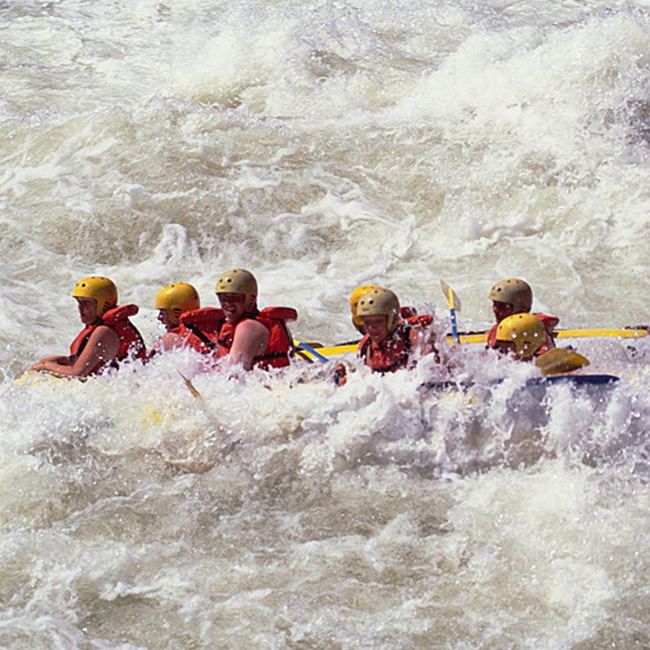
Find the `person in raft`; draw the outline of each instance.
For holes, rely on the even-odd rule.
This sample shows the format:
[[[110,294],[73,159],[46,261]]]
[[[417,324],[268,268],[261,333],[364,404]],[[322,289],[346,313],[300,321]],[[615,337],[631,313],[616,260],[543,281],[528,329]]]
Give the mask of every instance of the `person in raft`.
[[[128,318],[138,313],[138,306],[130,304],[117,307],[118,293],[115,285],[109,278],[93,276],[83,279],[76,284],[72,294],[77,301],[80,319],[85,326],[71,344],[69,356],[56,356],[45,358],[31,366],[30,372],[42,372],[71,377],[85,377],[99,374],[107,368],[117,368],[120,362],[128,358],[145,359],[146,349],[142,336]]]
[[[209,353],[217,349],[217,341],[218,333],[225,320],[222,310],[214,307],[201,308],[199,295],[195,288],[189,283],[180,282],[169,285],[158,292],[155,301],[155,307],[159,312],[158,319],[165,328],[166,332],[153,346],[152,355],[159,352],[184,347],[188,347],[204,354]]]
[[[521,313],[506,317],[498,324],[495,336],[495,349],[504,354],[510,354],[518,361],[532,361],[546,352],[555,347],[553,343],[549,346],[548,341],[548,333],[543,321],[533,314],[529,313]]]
[[[492,301],[492,309],[496,322],[487,335],[487,347],[493,349],[497,347],[497,331],[500,324],[507,317],[518,314],[530,313],[532,305],[533,296],[531,286],[521,279],[511,278],[496,283],[490,291],[489,296]],[[559,318],[540,313],[534,313],[542,323],[546,331],[546,337],[545,346],[549,349],[554,347],[554,329],[559,322]]]
[[[165,333],[154,343],[152,352],[163,351],[183,347],[190,332],[184,332],[180,322],[181,315],[200,308],[200,298],[195,288],[189,283],[180,282],[166,286],[157,293],[154,305],[158,313],[157,319],[165,329]]]
[[[353,290],[350,296],[349,301],[352,323],[356,330],[363,336],[366,334],[365,329],[361,318],[358,313],[358,304],[363,295],[370,290],[379,288],[378,285],[362,285]],[[416,316],[417,312],[413,307],[408,306],[400,307],[400,314],[401,318],[406,319]]]
[[[257,368],[267,369],[287,367],[290,362],[290,354],[293,349],[293,340],[287,326],[287,322],[297,319],[297,310],[285,307],[269,307],[259,310],[257,304],[258,288],[256,279],[249,271],[242,269],[233,269],[224,273],[217,282],[216,291],[225,319],[218,336],[218,357],[228,356],[228,365],[239,364],[246,370]]]
[[[365,335],[362,319],[358,314],[358,303],[362,296],[369,290],[378,288],[378,285],[362,285],[353,290],[350,296],[349,301],[352,324],[362,337]]]
[[[410,316],[406,318],[402,318],[399,300],[395,293],[382,287],[377,287],[365,292],[358,301],[357,312],[366,333],[358,346],[358,354],[362,361],[374,371],[384,374],[409,367],[420,357],[430,353],[435,354],[436,361],[440,361],[435,345],[435,336],[430,327],[434,318],[428,314]]]

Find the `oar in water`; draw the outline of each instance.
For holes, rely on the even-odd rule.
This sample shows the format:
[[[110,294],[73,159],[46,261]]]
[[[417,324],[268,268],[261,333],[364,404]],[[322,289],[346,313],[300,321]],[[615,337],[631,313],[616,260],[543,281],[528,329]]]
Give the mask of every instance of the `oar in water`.
[[[202,395],[195,387],[190,380],[186,377],[177,369],[178,374],[180,375],[189,391],[190,391],[194,398],[198,399],[202,399]]]
[[[565,348],[553,348],[535,359],[535,365],[540,368],[544,376],[556,375],[573,371],[590,364],[589,360],[573,350]]]
[[[440,279],[440,286],[443,294],[448,302],[449,308],[453,340],[456,344],[460,344],[457,325],[456,312],[460,313],[461,309],[461,305],[460,301],[455,293],[451,288],[444,280]]]

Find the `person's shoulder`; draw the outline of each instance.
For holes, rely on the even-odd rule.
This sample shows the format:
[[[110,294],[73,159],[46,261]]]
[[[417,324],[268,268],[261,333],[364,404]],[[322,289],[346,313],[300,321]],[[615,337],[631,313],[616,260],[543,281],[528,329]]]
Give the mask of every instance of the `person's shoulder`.
[[[180,347],[184,344],[184,340],[182,336],[178,333],[174,332],[167,332],[160,337],[159,342],[158,349],[163,350],[169,350]]]
[[[247,319],[238,324],[236,331],[236,335],[247,335],[258,334],[264,332],[268,332],[267,327],[262,323],[256,320],[252,319]]]
[[[117,340],[119,338],[118,334],[114,330],[114,329],[105,324],[101,324],[94,329],[90,337],[89,342],[100,340],[113,339]]]

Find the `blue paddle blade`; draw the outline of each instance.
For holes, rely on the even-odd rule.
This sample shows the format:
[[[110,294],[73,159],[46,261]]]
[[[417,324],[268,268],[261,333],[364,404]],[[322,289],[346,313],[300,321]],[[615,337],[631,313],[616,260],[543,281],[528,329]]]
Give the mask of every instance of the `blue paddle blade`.
[[[329,361],[327,357],[319,353],[313,348],[307,344],[303,342],[297,342],[295,346],[308,352],[318,359],[322,362],[325,363]]]

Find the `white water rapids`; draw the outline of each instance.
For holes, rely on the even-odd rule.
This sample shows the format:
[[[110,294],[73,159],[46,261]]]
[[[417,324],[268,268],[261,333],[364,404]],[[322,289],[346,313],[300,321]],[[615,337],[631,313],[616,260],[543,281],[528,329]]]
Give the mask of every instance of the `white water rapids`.
[[[64,351],[81,327],[71,292],[78,278],[101,273],[116,280],[122,302],[141,305],[135,322],[150,344],[160,331],[152,304],[157,290],[176,280],[196,285],[206,306],[215,304],[214,283],[226,268],[248,267],[260,280],[260,304],[297,307],[296,337],[330,344],[353,338],[346,299],[356,285],[379,283],[395,290],[405,304],[435,311],[440,331],[449,325],[438,278],[447,280],[462,300],[461,329],[490,326],[489,287],[503,277],[525,277],[535,289],[535,309],[557,315],[564,327],[616,327],[649,323],[650,269],[650,3],[553,1],[269,0],[0,0],[0,157],[0,422],[0,648],[40,650],[269,648],[312,649],[597,649],[650,647],[649,345],[580,341],[595,371],[622,376],[615,386],[586,389],[523,387],[533,370],[466,350],[450,352],[468,392],[419,389],[441,375],[425,360],[415,372],[378,378],[360,369],[341,390],[297,364],[283,379],[254,374],[241,382],[201,371],[199,360],[184,351],[97,381],[15,383],[32,361]],[[203,399],[193,399],[176,370],[191,376]]]

